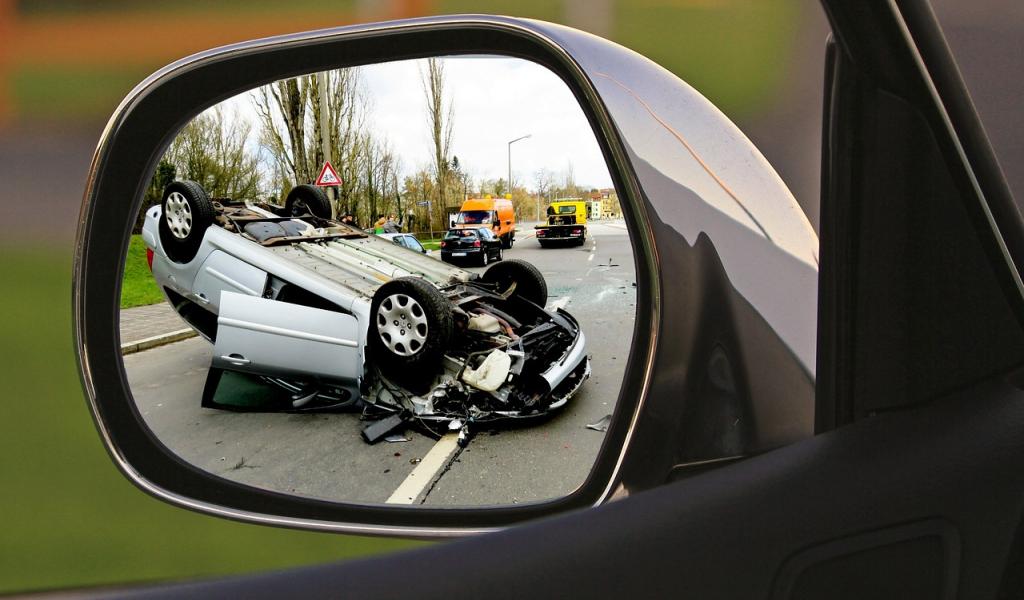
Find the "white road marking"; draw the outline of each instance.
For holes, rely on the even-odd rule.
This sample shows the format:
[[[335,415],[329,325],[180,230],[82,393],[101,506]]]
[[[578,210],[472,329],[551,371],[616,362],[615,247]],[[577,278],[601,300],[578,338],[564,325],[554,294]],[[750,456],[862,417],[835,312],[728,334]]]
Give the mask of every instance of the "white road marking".
[[[445,434],[428,452],[416,467],[396,489],[387,500],[387,504],[413,504],[424,490],[434,481],[441,470],[448,465],[449,461],[458,449],[458,432]]]
[[[593,260],[595,255],[592,250],[588,257],[588,262]]]

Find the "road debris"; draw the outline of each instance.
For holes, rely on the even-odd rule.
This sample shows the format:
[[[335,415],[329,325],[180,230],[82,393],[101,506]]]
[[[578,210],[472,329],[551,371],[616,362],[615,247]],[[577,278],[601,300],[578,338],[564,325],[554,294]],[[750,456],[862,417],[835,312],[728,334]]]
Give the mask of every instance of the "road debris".
[[[585,427],[592,430],[600,432],[606,432],[610,423],[611,419],[611,415],[609,414],[603,417],[594,423],[588,424]]]

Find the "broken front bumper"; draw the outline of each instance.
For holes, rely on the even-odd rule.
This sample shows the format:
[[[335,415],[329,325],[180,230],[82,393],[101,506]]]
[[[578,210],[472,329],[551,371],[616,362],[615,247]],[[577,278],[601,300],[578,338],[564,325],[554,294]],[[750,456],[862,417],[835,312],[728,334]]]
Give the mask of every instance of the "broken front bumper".
[[[556,310],[560,316],[570,322],[576,331],[576,336],[572,344],[558,361],[554,363],[541,376],[547,383],[549,392],[556,390],[559,386],[586,358],[585,352],[586,348],[585,337],[577,322],[569,313],[562,309]]]

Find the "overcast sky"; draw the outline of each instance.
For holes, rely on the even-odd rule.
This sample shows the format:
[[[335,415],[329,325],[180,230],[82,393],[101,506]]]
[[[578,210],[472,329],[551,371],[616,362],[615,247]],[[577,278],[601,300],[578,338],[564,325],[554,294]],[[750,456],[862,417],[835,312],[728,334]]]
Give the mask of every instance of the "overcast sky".
[[[572,164],[577,183],[598,187],[611,187],[611,180],[593,132],[576,100],[564,82],[544,67],[521,59],[487,56],[475,57],[452,57],[444,59],[446,81],[454,106],[452,153],[476,180],[506,178],[508,167],[508,141],[529,134],[529,138],[514,143],[511,148],[513,179],[533,188],[533,174],[543,167],[559,174]],[[408,170],[428,166],[432,153],[432,141],[427,127],[425,102],[421,74],[425,67],[425,59],[373,65],[362,69],[362,77],[372,101],[371,118],[376,130],[388,138]]]
[[[533,189],[535,171],[545,167],[560,177],[571,164],[577,184],[600,188],[611,187],[611,179],[592,130],[576,100],[564,83],[546,68],[521,59],[491,56],[444,57],[447,96],[454,102],[452,153],[477,184],[483,179],[507,178],[508,141],[526,135],[531,137],[512,144],[512,169],[515,182]],[[401,163],[404,176],[429,166],[433,152],[426,114],[426,103],[421,75],[427,60],[411,60],[359,67],[363,88],[370,102],[367,125],[378,139],[387,139]],[[255,115],[248,92],[225,102],[239,114],[255,122]]]

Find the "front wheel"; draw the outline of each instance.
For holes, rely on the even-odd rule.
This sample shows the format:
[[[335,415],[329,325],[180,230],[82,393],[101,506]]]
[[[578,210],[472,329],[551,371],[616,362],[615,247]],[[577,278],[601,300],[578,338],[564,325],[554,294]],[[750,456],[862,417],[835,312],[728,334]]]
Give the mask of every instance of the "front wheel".
[[[368,334],[368,341],[371,361],[388,377],[418,393],[432,381],[451,342],[453,331],[452,307],[447,298],[433,285],[417,277],[402,277],[387,282],[378,289],[371,302],[371,321]]]

